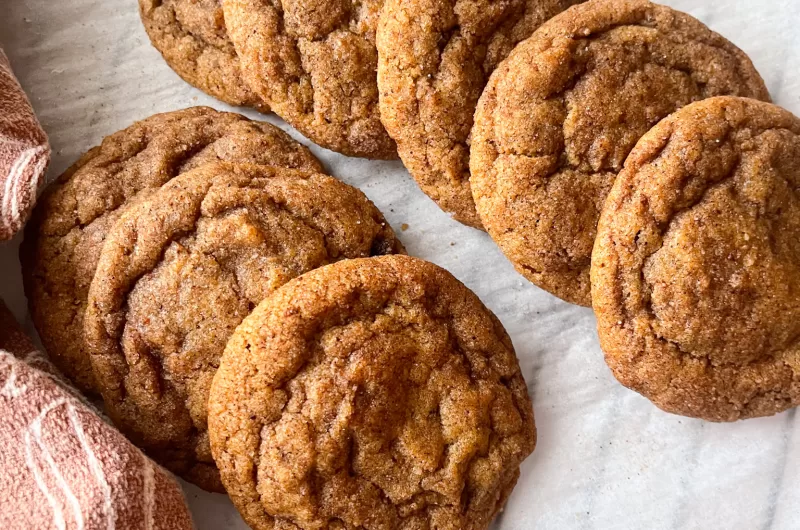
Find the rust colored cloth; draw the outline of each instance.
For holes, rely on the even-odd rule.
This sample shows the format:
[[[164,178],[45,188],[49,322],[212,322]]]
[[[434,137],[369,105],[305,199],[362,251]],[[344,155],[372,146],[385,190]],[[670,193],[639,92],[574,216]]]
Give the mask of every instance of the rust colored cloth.
[[[188,530],[194,528],[180,488],[173,478],[147,458],[118,432],[103,421],[95,411],[62,383],[55,370],[19,328],[12,315],[0,300],[0,448],[0,528],[7,530],[80,530]]]
[[[51,150],[45,133],[42,129],[34,113],[30,103],[13,73],[8,59],[0,47],[0,241],[10,239],[22,227],[35,203],[38,190],[43,186],[45,172],[50,160]]]

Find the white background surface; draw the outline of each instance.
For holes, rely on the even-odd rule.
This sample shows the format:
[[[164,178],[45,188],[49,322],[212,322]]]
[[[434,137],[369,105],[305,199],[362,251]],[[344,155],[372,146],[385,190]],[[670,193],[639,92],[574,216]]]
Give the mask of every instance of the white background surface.
[[[521,479],[496,527],[504,530],[547,529],[800,529],[800,431],[794,410],[771,418],[721,425],[667,415],[641,397],[617,384],[604,364],[591,311],[563,303],[530,284],[517,274],[485,234],[462,226],[447,217],[419,191],[401,164],[351,159],[311,146],[332,174],[361,189],[380,207],[411,253],[445,267],[476,292],[501,319],[514,341],[534,404],[539,440],[535,453],[524,464]],[[0,39],[51,140],[54,152],[51,180],[103,137],[154,113],[203,104],[227,110],[225,106],[180,81],[150,44],[138,18],[136,0],[0,0]],[[670,0],[665,3],[695,15],[748,52],[765,79],[775,102],[800,115],[800,0]],[[199,530],[247,528],[225,497],[185,486]],[[0,293],[21,320],[27,321],[15,241],[0,247]],[[288,127],[271,115],[269,121]],[[402,222],[410,227],[401,233]]]

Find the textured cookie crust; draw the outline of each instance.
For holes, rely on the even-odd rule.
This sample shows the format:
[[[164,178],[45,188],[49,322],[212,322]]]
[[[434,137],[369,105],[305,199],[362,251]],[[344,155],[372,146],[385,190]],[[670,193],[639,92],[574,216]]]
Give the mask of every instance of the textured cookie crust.
[[[228,338],[253,308],[278,287],[302,273],[339,260],[400,252],[404,249],[376,207],[360,191],[326,175],[251,165],[210,164],[171,180],[148,200],[130,209],[111,230],[105,243],[90,292],[85,321],[85,338],[108,412],[119,428],[167,468],[206,489],[224,492],[211,456],[207,432],[207,403],[211,382]]]
[[[397,159],[396,147],[380,122],[376,76],[377,54],[375,47],[375,32],[383,0],[223,0],[227,28],[240,58],[244,77],[254,91],[266,101],[276,113],[317,144],[345,155],[379,159]]]
[[[140,13],[144,26],[153,45],[162,55],[171,68],[188,83],[208,94],[232,105],[253,107],[264,113],[270,112],[269,106],[249,88],[242,78],[239,59],[227,34],[220,0],[139,0]]]
[[[319,171],[322,167],[306,148],[272,125],[251,121],[237,114],[221,113],[209,108],[198,107],[154,116],[106,138],[101,145],[92,149],[44,192],[26,229],[26,236],[20,252],[25,288],[33,320],[49,356],[61,371],[85,392],[96,393],[90,361],[83,345],[83,319],[88,291],[105,236],[130,200],[134,202],[180,173],[211,161],[222,160],[260,163]]]
[[[390,135],[397,143],[399,153],[405,165],[425,193],[458,221],[476,228],[483,227],[476,211],[469,184],[469,139],[476,105],[490,74],[519,42],[529,37],[544,22],[580,0],[512,0],[503,2],[463,0],[387,0],[380,19],[377,35],[377,45],[379,56],[378,80],[382,121]]]
[[[599,214],[606,196],[632,147],[653,125],[677,109],[696,100],[719,95],[737,95],[769,100],[767,89],[746,54],[690,16],[643,0],[595,0],[571,8],[542,26],[532,38],[520,44],[494,73],[478,105],[471,149],[472,192],[484,226],[518,270],[533,283],[567,301],[588,306],[591,302],[589,277],[590,259]]]
[[[461,283],[436,265],[404,256],[384,257],[345,261],[315,270],[285,285],[258,307],[240,326],[228,344],[213,385],[208,414],[212,449],[226,488],[248,524],[255,529],[365,528],[466,530],[485,529],[504,505],[519,476],[519,465],[534,449],[536,437],[531,404],[511,341],[497,318]]]
[[[599,224],[592,269],[592,294],[602,346],[613,373],[623,384],[641,393],[666,411],[716,421],[728,421],[777,413],[800,403],[800,131],[800,120],[777,106],[742,98],[715,98],[688,106],[659,124],[640,141],[628,159],[609,196]]]

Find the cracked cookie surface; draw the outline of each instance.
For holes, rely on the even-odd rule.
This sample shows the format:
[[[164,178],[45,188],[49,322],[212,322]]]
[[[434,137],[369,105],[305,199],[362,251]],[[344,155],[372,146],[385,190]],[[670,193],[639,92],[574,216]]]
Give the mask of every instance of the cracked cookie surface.
[[[25,289],[34,323],[51,360],[78,388],[88,393],[100,392],[93,381],[91,364],[83,342],[83,319],[88,293],[105,236],[127,206],[139,200],[177,175],[208,162],[220,160],[256,163],[319,171],[323,168],[309,150],[272,125],[249,120],[237,114],[219,112],[203,106],[150,117],[104,139],[101,145],[92,149],[45,190],[26,229],[26,235],[20,251]]]
[[[482,228],[469,185],[469,139],[476,105],[490,74],[519,42],[529,37],[541,24],[570,6],[584,0],[514,0],[505,2],[462,0],[387,0],[381,16],[377,36],[379,59],[378,77],[382,121],[397,144],[400,157],[423,191],[458,221],[477,228]]]
[[[745,53],[689,15],[644,0],[595,0],[572,7],[542,26],[532,37],[518,46],[493,74],[477,107],[471,152],[471,184],[476,207],[486,229],[521,274],[540,287],[571,303],[591,305],[589,273],[591,252],[601,207],[630,150],[651,127],[679,108],[697,100],[720,95],[744,96],[769,101],[769,95],[761,78]]]
[[[665,411],[716,421],[727,421],[774,414],[800,404],[800,120],[779,107],[749,99],[722,97],[691,104],[659,124],[636,145],[612,189],[599,223],[592,268],[592,297],[602,346],[612,372],[623,384],[643,394]]]
[[[210,386],[228,337],[253,308],[278,287],[302,273],[339,260],[405,251],[377,208],[360,191],[326,175],[261,166],[221,164],[210,164],[173,179],[147,200],[129,209],[108,234],[90,291],[85,321],[86,341],[108,413],[123,432],[162,465],[205,489],[224,492],[210,452],[207,430],[207,405]]]
[[[505,503],[519,476],[519,465],[534,449],[536,436],[530,399],[510,340],[498,319],[463,285],[442,268],[407,255],[343,261],[311,272],[281,287],[249,316],[231,338],[212,386],[209,419],[212,449],[228,493],[248,524],[256,529],[367,528],[396,529],[436,528],[444,530],[485,529]]]
[[[139,0],[140,15],[152,44],[162,55],[171,68],[185,81],[206,93],[231,105],[251,107],[265,113],[269,112],[269,106],[251,90],[242,78],[239,59],[228,36],[220,0]]]
[[[345,155],[379,159],[397,159],[396,147],[380,122],[376,74],[377,54],[375,46],[375,32],[383,0],[222,0],[227,27],[240,58],[243,74],[250,87],[270,105],[273,111],[317,144]]]

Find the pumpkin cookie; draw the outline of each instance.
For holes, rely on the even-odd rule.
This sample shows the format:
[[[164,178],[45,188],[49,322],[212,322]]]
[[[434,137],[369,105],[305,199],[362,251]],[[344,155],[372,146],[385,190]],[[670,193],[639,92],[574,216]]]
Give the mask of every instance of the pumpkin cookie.
[[[375,46],[375,31],[383,0],[366,0],[359,2],[348,0],[223,0],[227,28],[240,58],[244,77],[254,91],[266,101],[276,113],[317,144],[346,155],[380,159],[393,159],[397,157],[396,148],[380,121],[376,75],[377,53]]]
[[[242,78],[238,56],[227,34],[220,0],[139,0],[140,14],[146,30],[153,45],[162,55],[171,68],[188,83],[214,97],[232,105],[253,107],[264,113],[270,112],[268,105],[251,91]]]
[[[800,160],[800,120],[781,108],[753,100],[726,97],[710,99],[687,107],[660,123],[639,141],[612,189],[600,220],[592,267],[592,295],[602,346],[612,372],[623,384],[639,392],[666,411],[720,422],[770,415],[800,404]]]
[[[223,491],[210,451],[207,430],[207,404],[210,385],[227,340],[246,315],[271,292],[301,273],[339,260],[402,252],[403,248],[377,208],[360,191],[326,175],[251,165],[218,164],[210,164],[173,179],[147,200],[131,208],[111,230],[104,245],[90,293],[85,320],[85,338],[108,413],[123,432],[162,465],[207,490]]]
[[[694,101],[718,95],[737,95],[769,100],[767,89],[748,57],[742,51],[689,15],[643,0],[594,0],[571,8],[542,26],[530,39],[520,44],[493,74],[477,107],[471,152],[472,190],[484,226],[519,271],[535,284],[569,302],[590,306],[590,256],[602,204],[627,156],[640,137],[665,116]]]
[[[180,173],[211,161],[224,160],[260,163],[319,171],[322,166],[306,148],[272,125],[251,121],[237,114],[217,112],[209,108],[198,107],[154,116],[109,137],[89,152],[44,192],[26,229],[26,236],[21,251],[23,277],[32,317],[46,350],[56,366],[84,392],[95,393],[90,362],[83,344],[83,315],[89,288],[105,235],[128,203],[146,195]]]
[[[533,451],[536,441],[532,407],[511,341],[499,321],[472,292],[441,267],[404,255],[344,261],[312,271],[285,285],[255,309],[231,338],[213,383],[209,405],[209,428],[213,453],[228,493],[248,524],[255,529],[292,528],[435,528],[443,530],[485,529],[505,503],[518,478],[520,463]]]
[[[380,21],[377,36],[379,58],[378,77],[382,121],[395,141],[404,164],[426,194],[458,221],[477,228],[482,227],[475,208],[469,184],[469,137],[476,105],[490,74],[519,42],[527,38],[544,22],[580,0],[513,0],[506,2],[451,0],[387,0]]]

